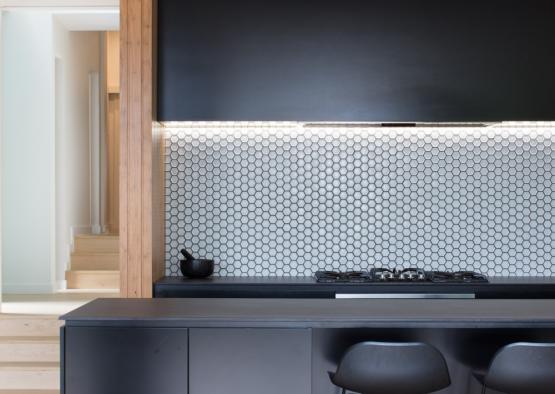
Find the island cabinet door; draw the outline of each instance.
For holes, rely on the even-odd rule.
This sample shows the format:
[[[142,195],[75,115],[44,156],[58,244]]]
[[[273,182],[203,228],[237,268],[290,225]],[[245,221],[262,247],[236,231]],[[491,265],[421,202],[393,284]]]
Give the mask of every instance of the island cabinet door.
[[[189,394],[195,394],[311,394],[311,333],[309,329],[190,329],[189,374]]]
[[[188,354],[188,329],[150,328],[109,328],[87,327],[65,327],[65,350],[64,371],[65,394],[187,394],[188,368],[187,364]]]

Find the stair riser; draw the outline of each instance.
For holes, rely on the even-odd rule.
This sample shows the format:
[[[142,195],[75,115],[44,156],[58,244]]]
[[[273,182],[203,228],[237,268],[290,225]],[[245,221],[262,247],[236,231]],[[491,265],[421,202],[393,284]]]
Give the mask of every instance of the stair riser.
[[[72,254],[71,259],[71,270],[119,270],[119,254]]]
[[[57,337],[59,334],[59,328],[63,323],[57,319],[45,318],[23,318],[4,317],[0,317],[0,337]]]
[[[74,252],[90,253],[88,252],[96,253],[119,253],[119,241],[118,237],[76,237],[74,244]]]
[[[0,362],[60,362],[60,352],[59,343],[54,342],[48,343],[34,343],[30,342],[10,343],[2,343],[0,340]]]
[[[0,368],[0,390],[4,390],[8,389],[15,390],[33,390],[37,389],[44,390],[58,390],[60,387],[60,373],[59,368],[49,368],[37,369],[31,368],[27,370],[23,369],[9,368]]]
[[[112,273],[92,272],[68,271],[66,273],[67,289],[118,289],[120,284],[119,276],[119,272],[115,271]]]

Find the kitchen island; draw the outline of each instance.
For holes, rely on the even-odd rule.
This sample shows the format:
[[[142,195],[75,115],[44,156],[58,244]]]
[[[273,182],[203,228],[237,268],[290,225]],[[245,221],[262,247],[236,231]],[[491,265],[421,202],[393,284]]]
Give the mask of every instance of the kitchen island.
[[[485,368],[495,351],[505,344],[518,341],[555,341],[555,300],[342,300],[308,299],[98,299],[62,317],[65,322],[62,332],[62,383],[66,394],[152,393],[209,394],[217,393],[236,394],[330,394],[339,392],[330,382],[327,373],[334,370],[341,356],[350,345],[363,341],[423,341],[436,346],[447,358],[453,385],[440,393],[480,393],[480,386],[471,379],[471,370]]]

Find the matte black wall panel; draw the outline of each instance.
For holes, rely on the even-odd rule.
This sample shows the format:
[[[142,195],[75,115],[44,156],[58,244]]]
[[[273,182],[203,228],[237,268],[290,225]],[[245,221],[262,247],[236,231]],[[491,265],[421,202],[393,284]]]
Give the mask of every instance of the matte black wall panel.
[[[158,119],[162,121],[177,120],[414,121],[555,120],[555,1],[449,0],[281,0],[193,1],[159,0],[158,67]]]

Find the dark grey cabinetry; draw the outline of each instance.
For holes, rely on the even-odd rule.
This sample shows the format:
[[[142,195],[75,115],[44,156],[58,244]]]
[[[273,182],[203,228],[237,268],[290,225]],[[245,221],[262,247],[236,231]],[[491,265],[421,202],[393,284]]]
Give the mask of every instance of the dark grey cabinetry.
[[[180,328],[121,328],[87,327],[65,327],[65,338],[64,382],[66,394],[151,394],[155,393],[172,394],[187,394],[188,368],[188,330]]]
[[[236,394],[282,394],[286,393],[303,394],[311,394],[311,331],[306,329],[190,329],[189,380],[190,394],[213,394],[217,393]]]

